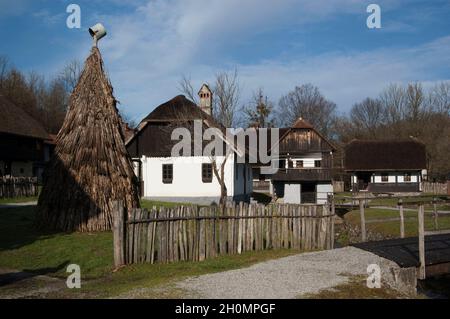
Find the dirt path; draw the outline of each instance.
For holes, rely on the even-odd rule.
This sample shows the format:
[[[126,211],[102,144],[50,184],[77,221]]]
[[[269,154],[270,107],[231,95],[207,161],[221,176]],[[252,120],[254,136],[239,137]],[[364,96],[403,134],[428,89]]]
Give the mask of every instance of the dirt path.
[[[393,274],[399,267],[395,263],[365,251],[352,247],[347,247],[333,250],[300,254],[257,264],[247,268],[193,277],[173,284],[169,286],[150,289],[140,288],[118,296],[120,298],[153,298],[159,295],[177,296],[181,295],[185,298],[238,299],[299,298],[316,294],[350,282],[356,276],[362,276],[367,277],[367,267],[371,264],[378,264],[382,271],[382,277],[385,287],[395,286],[395,279]]]

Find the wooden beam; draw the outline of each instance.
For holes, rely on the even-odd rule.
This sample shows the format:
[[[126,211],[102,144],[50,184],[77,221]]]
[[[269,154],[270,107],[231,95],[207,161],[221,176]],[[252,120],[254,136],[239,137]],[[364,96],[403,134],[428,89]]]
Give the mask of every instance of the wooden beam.
[[[113,231],[114,255],[114,266],[117,268],[125,264],[124,240],[125,236],[124,235],[124,207],[122,201],[113,201],[114,212]]]
[[[419,245],[419,259],[420,263],[419,268],[419,279],[423,280],[426,278],[425,261],[425,239],[424,218],[424,205],[419,205],[418,214],[418,224],[419,230],[418,228],[419,237],[418,235]]]
[[[404,218],[403,203],[402,199],[399,199],[398,203],[400,218],[400,236],[401,238],[405,238],[405,233]]]
[[[361,229],[362,242],[366,242],[367,239],[366,230],[365,214],[364,207],[364,200],[360,199],[359,202],[360,211]]]

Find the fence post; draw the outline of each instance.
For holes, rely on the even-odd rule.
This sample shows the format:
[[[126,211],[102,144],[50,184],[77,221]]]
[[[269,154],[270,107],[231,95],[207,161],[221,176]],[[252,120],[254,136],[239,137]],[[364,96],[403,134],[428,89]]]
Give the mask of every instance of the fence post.
[[[433,206],[434,222],[434,226],[435,230],[438,230],[438,220],[437,203],[437,199],[435,196],[433,199]]]
[[[122,266],[126,263],[125,256],[125,249],[124,245],[125,241],[125,236],[124,228],[125,220],[123,201],[114,201],[113,204],[114,219],[113,222],[113,232],[114,254],[114,264],[115,268]]]
[[[365,242],[366,242],[367,237],[366,234],[366,229],[365,216],[364,205],[364,201],[363,199],[359,199],[360,215],[361,225],[361,229],[362,241]]]
[[[424,215],[424,205],[422,204],[423,205],[419,205],[418,214],[418,227],[419,234],[418,238],[419,240],[419,259],[420,263],[419,270],[419,279],[423,280],[426,278],[425,265],[425,242]]]
[[[401,238],[405,238],[404,218],[403,202],[402,199],[399,199],[398,203],[400,218],[400,236]]]

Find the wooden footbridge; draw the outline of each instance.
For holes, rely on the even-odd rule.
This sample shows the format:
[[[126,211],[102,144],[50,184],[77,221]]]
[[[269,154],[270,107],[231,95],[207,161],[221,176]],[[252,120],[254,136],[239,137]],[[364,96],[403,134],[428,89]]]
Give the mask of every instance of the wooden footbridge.
[[[429,200],[421,200],[415,201],[414,198],[409,198],[404,204],[403,199],[408,197],[397,197],[391,196],[388,198],[398,198],[397,208],[399,216],[398,218],[382,218],[374,220],[366,221],[365,214],[365,210],[369,205],[370,201],[377,198],[365,198],[351,197],[352,203],[352,207],[356,201],[359,207],[361,224],[361,243],[353,245],[354,246],[395,262],[402,268],[417,267],[417,279],[425,279],[428,277],[445,274],[450,274],[450,230],[439,228],[439,215],[445,215],[449,216],[449,212],[437,211],[438,204],[445,204],[450,203],[450,198],[447,196],[436,197]],[[390,221],[400,221],[400,238],[377,241],[367,241],[366,222],[375,223],[389,222]],[[405,210],[413,210],[417,211],[418,237],[405,238],[405,219],[417,219],[414,217],[404,217]],[[434,207],[431,216],[433,219],[433,230],[427,230],[425,226],[425,206]],[[407,205],[408,208],[403,207]]]

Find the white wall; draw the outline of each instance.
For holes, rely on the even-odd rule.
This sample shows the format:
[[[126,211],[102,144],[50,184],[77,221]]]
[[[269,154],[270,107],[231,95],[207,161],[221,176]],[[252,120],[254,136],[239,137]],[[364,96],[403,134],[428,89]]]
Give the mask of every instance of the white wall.
[[[142,175],[144,182],[144,197],[220,197],[220,185],[213,173],[213,178],[212,183],[203,183],[202,178],[202,163],[211,163],[210,157],[182,157],[160,158],[154,158],[142,157]],[[235,179],[234,170],[235,162],[233,157],[229,157],[225,165],[225,181],[227,188],[228,196],[243,194],[243,184],[242,174],[236,184]],[[171,184],[164,184],[162,181],[162,164],[173,164],[173,180]],[[248,181],[247,188],[251,190],[252,184],[251,172],[247,177]],[[224,162],[224,157],[216,157],[218,167]],[[241,170],[248,165],[241,164]]]
[[[296,167],[296,161],[299,160],[303,161],[303,168],[314,168],[315,166],[315,161],[318,160],[322,160],[322,154],[320,153],[310,153],[312,154],[307,154],[300,156],[291,157],[290,159],[293,161],[294,167],[295,169]],[[285,165],[287,166],[284,168],[288,168],[288,164],[287,159]]]
[[[400,183],[404,183],[402,182],[409,183],[404,181],[404,173],[397,173],[393,172],[388,174],[388,180],[387,182],[383,182],[382,179],[382,174],[380,173],[375,173],[374,177],[375,183],[395,183],[396,181],[396,175],[397,177],[397,182]],[[411,175],[411,179],[410,183],[417,183],[418,181],[418,176],[416,175]]]
[[[333,185],[331,184],[317,184],[317,204],[326,204],[328,200],[328,195],[329,193],[333,193]]]

